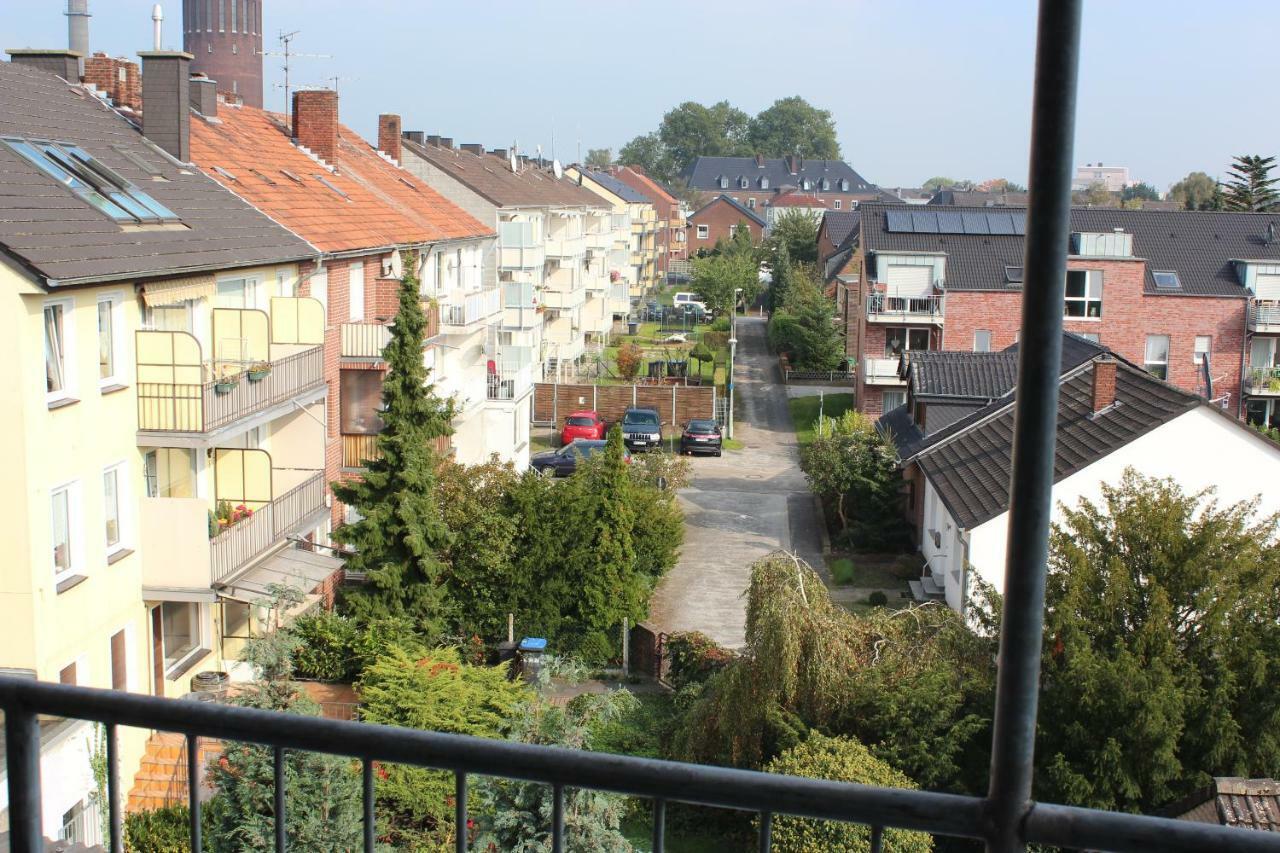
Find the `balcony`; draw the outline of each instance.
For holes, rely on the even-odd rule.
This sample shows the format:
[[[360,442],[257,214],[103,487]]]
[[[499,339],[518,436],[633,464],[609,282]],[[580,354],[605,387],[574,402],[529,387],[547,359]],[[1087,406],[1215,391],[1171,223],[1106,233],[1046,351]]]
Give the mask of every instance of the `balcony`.
[[[1251,301],[1248,313],[1248,322],[1250,331],[1269,334],[1280,334],[1280,303]]]
[[[343,434],[342,436],[342,467],[348,469],[361,469],[365,467],[365,462],[381,458],[377,445],[378,434]]]
[[[518,400],[525,396],[532,389],[533,373],[531,362],[520,365],[503,362],[492,372],[487,375],[487,399],[491,401],[511,401]]]
[[[595,251],[606,252],[612,249],[615,238],[612,229],[606,225],[605,227],[597,228],[593,227],[586,233],[586,249]]]
[[[873,291],[868,297],[867,310],[868,321],[873,322],[897,323],[906,321],[925,322],[941,325],[944,321],[943,300],[942,295],[912,296],[893,296]]]
[[[899,376],[900,357],[884,357],[882,353],[866,353],[863,360],[863,380],[867,385],[888,386],[904,386],[906,381]]]
[[[609,286],[607,311],[612,314],[622,314],[630,312],[631,308],[630,286],[625,283],[614,283]]]
[[[1270,366],[1250,366],[1246,372],[1245,381],[1245,393],[1254,396],[1280,397],[1280,367]]]
[[[511,271],[538,269],[542,267],[546,256],[545,248],[536,237],[532,222],[501,222],[499,226],[499,269]]]
[[[468,331],[493,317],[502,311],[503,293],[496,287],[490,287],[482,290],[470,292],[455,291],[444,298],[440,307],[440,324],[446,332],[463,330]]]
[[[574,236],[563,236],[559,235],[550,237],[546,240],[545,250],[547,258],[572,258],[581,256],[585,253],[587,246],[587,241],[584,235],[579,234]]]
[[[515,329],[531,329],[542,325],[543,319],[538,292],[532,283],[504,283],[502,286],[504,311],[503,327]]]
[[[381,323],[346,323],[340,325],[340,355],[343,360],[363,362],[382,360],[382,352],[391,339],[390,325]]]

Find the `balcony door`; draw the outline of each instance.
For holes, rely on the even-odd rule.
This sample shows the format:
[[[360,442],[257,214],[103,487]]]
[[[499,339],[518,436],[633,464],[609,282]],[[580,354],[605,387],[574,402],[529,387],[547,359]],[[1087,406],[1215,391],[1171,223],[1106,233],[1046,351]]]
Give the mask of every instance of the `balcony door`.
[[[1277,338],[1261,336],[1255,336],[1252,340],[1250,346],[1250,368],[1267,368],[1280,366],[1280,361],[1277,357],[1280,353],[1280,348],[1276,347]]]
[[[904,351],[922,351],[930,349],[930,330],[926,328],[891,328],[886,330],[885,358],[899,358]]]

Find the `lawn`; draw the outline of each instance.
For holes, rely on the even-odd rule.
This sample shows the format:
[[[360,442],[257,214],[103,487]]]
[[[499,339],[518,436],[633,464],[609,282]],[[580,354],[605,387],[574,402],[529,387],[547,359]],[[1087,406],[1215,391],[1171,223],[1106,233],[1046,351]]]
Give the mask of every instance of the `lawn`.
[[[639,346],[644,353],[639,376],[644,376],[649,362],[659,360],[688,360],[687,355],[696,342],[696,334],[691,335],[686,343],[666,342],[668,335],[660,332],[660,323],[647,322],[639,325],[636,335],[615,335],[604,352],[606,366],[612,378],[607,374],[601,380],[605,385],[614,382],[629,384],[618,378],[617,353],[622,346],[629,343]],[[728,350],[723,348],[716,352],[714,361],[690,361],[691,378],[700,376],[704,384],[723,384],[725,372],[724,365],[728,357]],[[691,332],[707,330],[705,325],[691,328]]]
[[[854,407],[853,395],[848,393],[830,394],[821,397],[817,395],[790,398],[788,402],[794,427],[799,445],[803,447],[813,441],[821,402],[821,411],[824,417],[838,417]]]
[[[895,589],[904,586],[904,579],[895,573],[893,565],[883,560],[854,555],[854,557],[842,556],[828,558],[828,564],[833,580],[837,585],[889,589]]]

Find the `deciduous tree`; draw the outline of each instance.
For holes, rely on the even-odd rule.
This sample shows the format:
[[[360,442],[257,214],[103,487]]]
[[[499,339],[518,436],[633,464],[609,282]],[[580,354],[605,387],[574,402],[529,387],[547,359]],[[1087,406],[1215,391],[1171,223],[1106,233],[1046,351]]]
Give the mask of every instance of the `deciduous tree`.
[[[1222,197],[1221,188],[1217,181],[1210,177],[1205,172],[1190,172],[1186,177],[1172,186],[1169,192],[1169,198],[1189,210],[1215,210],[1222,208]]]
[[[608,148],[597,148],[593,149],[589,149],[586,155],[585,162],[588,167],[600,169],[613,165],[614,160],[612,150]]]
[[[791,209],[780,215],[773,223],[765,246],[772,262],[783,245],[787,248],[790,261],[794,263],[816,263],[818,259],[818,250],[817,241],[820,219],[812,214],[798,209]]]
[[[624,165],[641,167],[647,174],[660,181],[671,181],[678,170],[672,160],[671,155],[657,133],[655,132],[637,136],[620,149],[618,159]]]
[[[782,157],[795,154],[806,158],[823,159],[840,159],[840,150],[833,121],[829,111],[815,108],[799,95],[780,99],[751,119],[748,131],[748,140],[753,151],[767,157]]]
[[[693,272],[690,289],[699,295],[707,307],[718,314],[729,314],[740,300],[750,304],[754,302],[760,287],[757,265],[751,255],[727,251],[693,260]]]

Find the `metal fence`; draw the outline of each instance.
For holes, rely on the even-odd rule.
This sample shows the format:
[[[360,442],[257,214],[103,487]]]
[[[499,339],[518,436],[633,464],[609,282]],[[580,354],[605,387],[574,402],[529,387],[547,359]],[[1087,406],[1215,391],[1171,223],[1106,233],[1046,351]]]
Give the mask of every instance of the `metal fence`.
[[[270,549],[304,519],[324,506],[324,472],[317,472],[259,509],[250,516],[232,525],[210,540],[210,557],[214,584],[224,582],[239,570]]]

